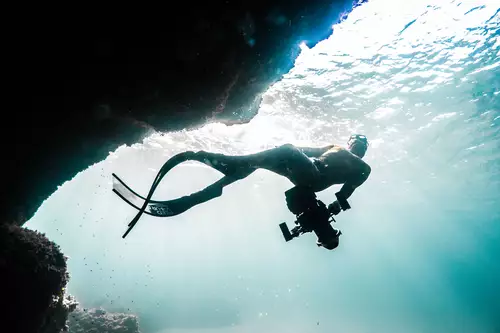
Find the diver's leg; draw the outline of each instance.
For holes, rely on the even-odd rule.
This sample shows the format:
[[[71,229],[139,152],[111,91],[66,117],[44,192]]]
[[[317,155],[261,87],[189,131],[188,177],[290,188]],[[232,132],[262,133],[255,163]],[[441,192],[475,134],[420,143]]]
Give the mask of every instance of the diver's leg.
[[[197,152],[194,159],[211,166],[217,170],[228,176],[241,179],[247,176],[257,169],[262,168],[276,173],[286,177],[296,185],[304,185],[309,186],[315,183],[319,177],[319,171],[311,160],[298,148],[290,144],[286,144],[281,146],[250,155],[232,156],[223,154],[211,153],[203,151]]]
[[[296,185],[311,186],[318,178],[319,172],[313,162],[297,148],[292,145],[287,144],[257,153],[248,155],[234,156],[227,155],[202,151],[190,155],[189,159],[198,161],[206,164],[225,174],[223,178],[201,190],[190,195],[179,198],[158,203],[158,205],[167,209],[171,212],[168,216],[173,216],[182,213],[195,206],[221,196],[224,187],[241,179],[252,173],[257,169],[262,168],[276,173],[286,177]]]
[[[285,144],[278,147],[250,155],[248,157],[252,164],[256,166],[276,173],[286,177],[296,185],[310,185],[311,183],[316,181],[319,176],[319,171],[314,164],[312,160],[307,157],[300,149],[291,144]]]
[[[239,156],[229,155],[218,153],[213,153],[204,151],[200,151],[195,153],[191,159],[201,162],[217,170],[227,176],[233,179],[241,179],[246,177],[255,171],[257,168],[252,166],[247,158],[248,155]]]
[[[152,204],[152,206],[157,206],[158,208],[165,209],[169,212],[168,216],[174,216],[182,213],[197,205],[208,201],[221,196],[223,191],[224,187],[238,180],[238,179],[227,177],[229,176],[224,176],[223,178],[199,191],[187,196],[171,200],[160,202],[156,204]]]

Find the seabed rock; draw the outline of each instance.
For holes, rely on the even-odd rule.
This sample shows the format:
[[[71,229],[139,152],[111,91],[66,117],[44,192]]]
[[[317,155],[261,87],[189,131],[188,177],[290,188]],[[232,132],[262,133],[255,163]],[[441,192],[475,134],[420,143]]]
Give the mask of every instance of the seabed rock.
[[[116,313],[108,312],[101,308],[99,309],[89,309],[78,307],[69,315],[68,327],[69,325],[69,333],[140,333],[138,318],[134,314]]]
[[[138,318],[133,314],[109,313],[102,309],[85,309],[79,306],[75,298],[64,291],[69,278],[66,263],[67,258],[62,254],[58,245],[46,238],[44,234],[25,228],[12,225],[0,225],[0,275],[2,284],[0,286],[0,314],[1,332],[16,333],[61,333],[65,332],[78,333],[139,333]]]
[[[47,333],[50,326],[53,332],[58,332],[57,325],[64,325],[65,320],[61,319],[72,309],[71,300],[64,299],[64,289],[69,278],[67,271],[66,258],[62,253],[58,245],[48,239],[44,234],[25,228],[12,225],[0,225],[0,274],[1,280],[0,291],[0,321],[8,333]]]

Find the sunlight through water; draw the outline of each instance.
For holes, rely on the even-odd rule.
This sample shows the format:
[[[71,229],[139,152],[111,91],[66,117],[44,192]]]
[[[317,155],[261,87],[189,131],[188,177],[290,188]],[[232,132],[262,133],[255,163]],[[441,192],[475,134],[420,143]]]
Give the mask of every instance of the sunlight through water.
[[[304,46],[293,69],[265,93],[258,115],[247,124],[230,126],[213,123],[196,130],[154,134],[136,145],[120,147],[105,160],[89,167],[50,196],[26,226],[41,231],[58,244],[69,258],[70,282],[67,289],[85,306],[138,314],[142,332],[290,332],[498,332],[500,307],[500,111],[500,18],[498,1],[373,0],[354,9],[345,21],[334,26],[331,37],[310,49]],[[285,143],[316,146],[334,143],[344,145],[352,132],[364,133],[371,143],[364,160],[373,167],[371,177],[350,198],[352,209],[338,215],[336,227],[342,230],[340,245],[334,252],[316,247],[313,233],[285,243],[277,224],[286,221],[290,225],[295,217],[286,209],[284,192],[293,185],[282,177],[263,170],[225,188],[222,196],[169,219],[144,216],[126,239],[120,238],[136,212],[112,192],[111,173],[116,173],[137,191],[145,196],[160,167],[170,156],[185,150],[204,150],[234,154],[255,152]],[[217,180],[222,175],[198,163],[188,162],[168,172],[153,198],[165,200],[189,194]],[[338,185],[318,194],[325,203],[333,202]]]

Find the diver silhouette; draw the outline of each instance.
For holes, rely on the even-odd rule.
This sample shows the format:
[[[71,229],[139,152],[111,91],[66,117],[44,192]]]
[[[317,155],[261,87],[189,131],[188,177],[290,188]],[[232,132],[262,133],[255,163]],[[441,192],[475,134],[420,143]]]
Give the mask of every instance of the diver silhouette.
[[[309,189],[313,192],[318,192],[336,184],[343,184],[338,194],[345,199],[349,198],[357,187],[361,186],[366,180],[370,174],[371,170],[370,166],[362,160],[368,148],[368,140],[364,135],[354,134],[349,138],[347,149],[334,144],[322,147],[298,147],[291,144],[286,144],[256,153],[245,155],[228,155],[203,151],[194,152],[188,151],[175,155],[164,164],[152,185],[147,197],[142,197],[125,184],[117,175],[113,174],[114,180],[113,191],[129,204],[140,211],[129,224],[129,228],[123,236],[124,239],[143,213],[155,216],[165,217],[178,215],[195,206],[221,196],[224,187],[249,176],[257,169],[265,169],[287,178],[296,186]],[[201,190],[188,196],[166,201],[156,201],[151,199],[152,194],[165,174],[176,165],[188,160],[200,162],[213,168],[224,175],[221,179]],[[327,207],[330,214],[337,215],[341,210],[340,200],[336,200]],[[320,244],[331,247],[334,243],[338,244],[338,238],[325,241]]]

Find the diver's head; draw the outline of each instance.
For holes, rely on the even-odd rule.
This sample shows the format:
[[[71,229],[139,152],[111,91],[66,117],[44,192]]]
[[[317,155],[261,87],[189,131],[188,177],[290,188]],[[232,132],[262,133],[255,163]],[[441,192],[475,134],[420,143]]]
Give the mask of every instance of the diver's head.
[[[352,135],[351,135],[348,141],[348,148],[350,152],[357,156],[361,158],[363,158],[367,150],[369,144],[367,139],[366,136],[359,134],[354,134]]]
[[[323,247],[329,250],[333,250],[338,247],[339,243],[339,238],[342,233],[340,230],[334,229],[334,234],[329,237],[325,239],[318,239],[316,244],[320,247]]]

